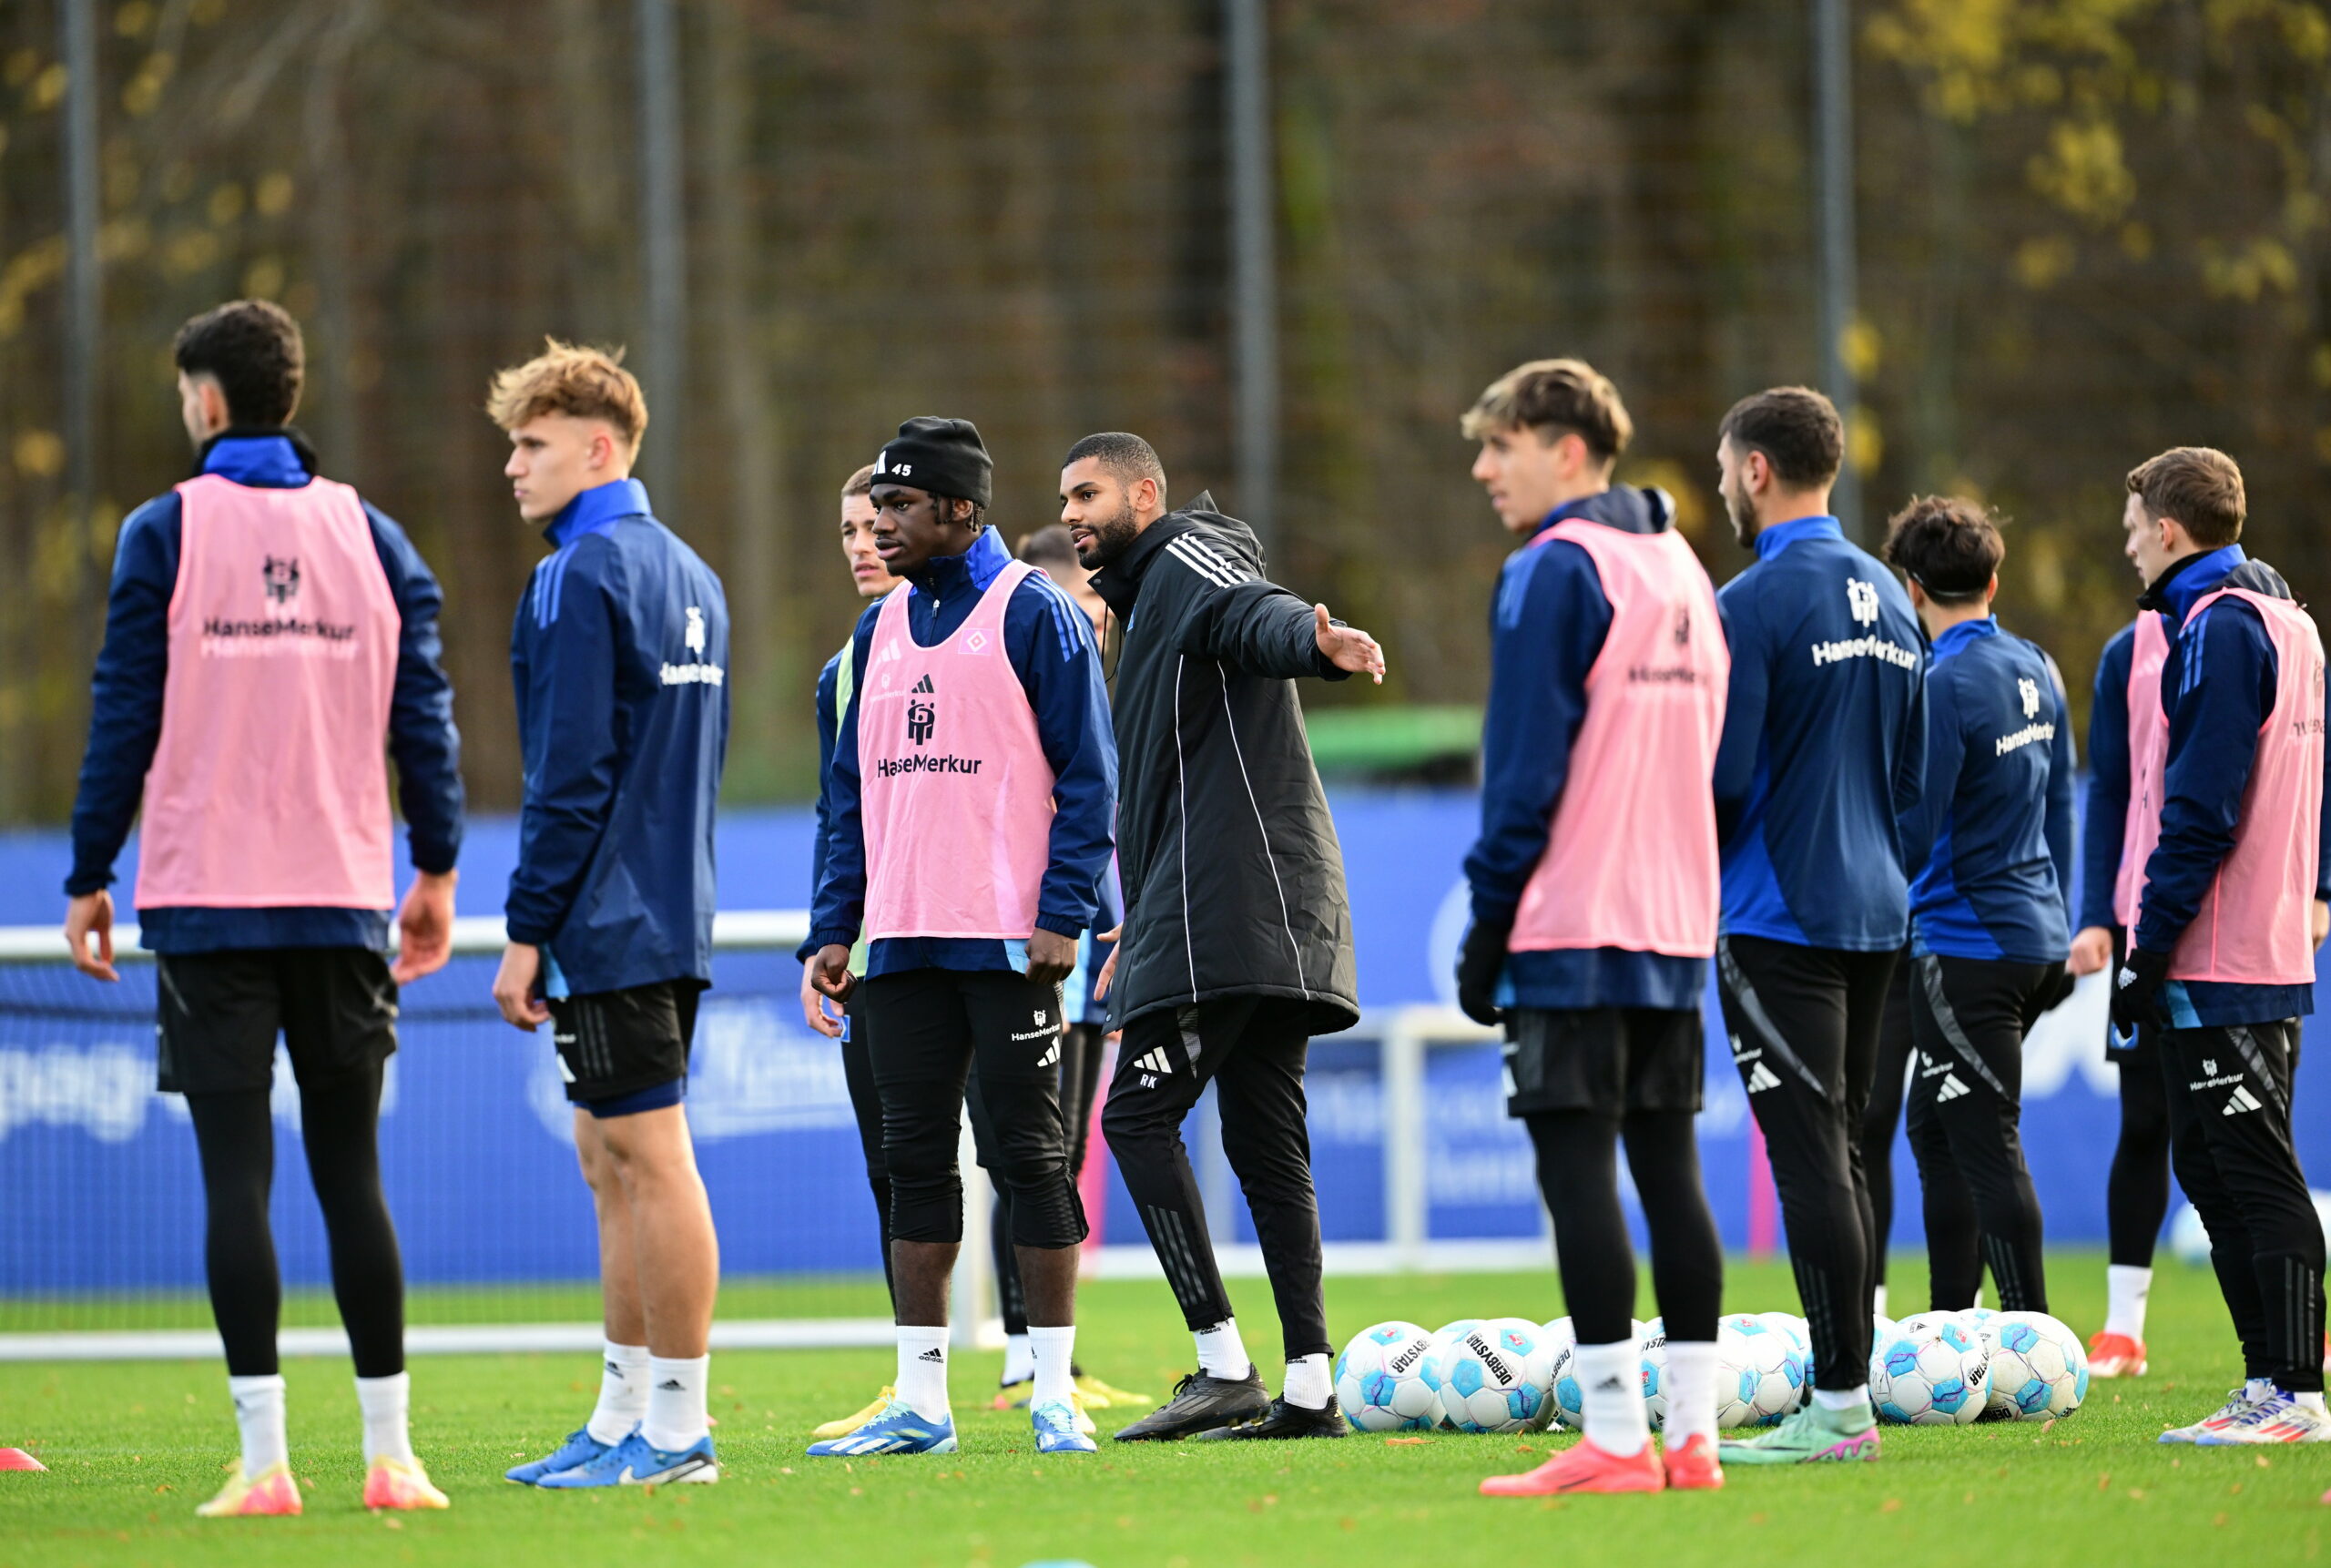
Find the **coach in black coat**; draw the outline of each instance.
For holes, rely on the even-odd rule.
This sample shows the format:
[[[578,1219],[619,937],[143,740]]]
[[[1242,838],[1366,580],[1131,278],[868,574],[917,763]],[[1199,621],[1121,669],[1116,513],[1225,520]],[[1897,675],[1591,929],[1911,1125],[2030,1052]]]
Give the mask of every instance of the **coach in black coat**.
[[[1309,1036],[1349,1028],[1359,1018],[1351,923],[1339,850],[1291,679],[1383,674],[1382,654],[1373,640],[1262,577],[1262,549],[1247,525],[1213,511],[1206,497],[1184,511],[1165,511],[1166,478],[1154,451],[1136,436],[1090,436],[1072,449],[1063,474],[1064,514],[1098,592],[1125,628],[1113,697],[1121,771],[1116,838],[1127,914],[1108,972],[1113,1021],[1125,1031],[1103,1128],[1196,1340],[1200,1368],[1160,1410],[1118,1433],[1120,1439],[1321,1437],[1342,1431],[1332,1396],[1302,1079]],[[1282,1399],[1271,1401],[1239,1339],[1213,1254],[1180,1125],[1209,1081],[1217,1085],[1226,1151],[1252,1209],[1286,1339],[1288,1372]]]

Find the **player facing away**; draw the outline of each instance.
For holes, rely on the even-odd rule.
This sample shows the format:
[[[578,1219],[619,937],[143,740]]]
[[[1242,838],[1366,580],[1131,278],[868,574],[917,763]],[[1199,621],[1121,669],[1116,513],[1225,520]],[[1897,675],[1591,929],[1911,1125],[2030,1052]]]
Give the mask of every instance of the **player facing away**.
[[[1063,516],[1097,591],[1125,630],[1116,675],[1115,726],[1122,765],[1118,856],[1127,912],[1100,987],[1123,1033],[1103,1116],[1104,1135],[1196,1340],[1198,1366],[1164,1407],[1117,1432],[1119,1441],[1334,1437],[1344,1431],[1333,1393],[1303,1082],[1309,1037],[1350,1027],[1359,1017],[1349,904],[1334,826],[1310,755],[1292,679],[1383,673],[1377,643],[1265,579],[1261,547],[1247,525],[1214,512],[1205,495],[1186,511],[1166,511],[1166,479],[1155,451],[1135,434],[1088,435],[1068,452],[1062,473]],[[1271,1400],[1242,1342],[1217,1267],[1181,1127],[1209,1081],[1217,1085],[1224,1147],[1251,1209],[1284,1336],[1287,1372],[1281,1398]]]
[[[1723,1275],[1720,1242],[1701,1182],[1694,1125],[1704,1086],[1701,997],[1715,941],[1719,872],[1712,782],[1729,666],[1711,582],[1674,524],[1667,495],[1610,483],[1633,426],[1612,382],[1578,360],[1526,362],[1489,386],[1461,424],[1481,448],[1472,468],[1506,529],[1522,541],[1502,567],[1491,611],[1491,679],[1483,735],[1482,830],[1465,861],[1473,912],[1459,962],[1459,1003],[1477,1022],[1507,1025],[1508,1109],[1528,1127],[1554,1230],[1564,1297],[1577,1332],[1584,1440],[1526,1474],[1491,1476],[1480,1489],[1490,1496],[1719,1488],[1715,1344]],[[1623,1138],[1650,1235],[1654,1280],[1669,1341],[1664,1460],[1650,1447],[1634,1319],[1635,1268],[1618,1187],[1617,1150]]]
[[[494,378],[486,412],[511,439],[507,474],[521,515],[549,545],[516,608],[511,654],[524,775],[518,860],[504,904],[508,940],[493,993],[504,1019],[527,1033],[548,1022],[598,1229],[606,1339],[601,1394],[590,1419],[546,1456],[507,1471],[508,1480],[556,1490],[719,1479],[707,1414],[707,1341],[718,1284],[718,1243],[683,1105],[698,994],[710,983],[715,814],[728,734],[728,618],[721,583],[694,551],[654,515],[646,487],[629,474],[648,415],[637,382],[610,354],[550,341],[544,353]]]
[[[303,342],[294,320],[271,302],[241,300],[186,322],[173,345],[183,421],[198,454],[195,475],[131,514],[120,529],[75,814],[66,937],[82,972],[113,983],[112,866],[142,805],[143,827],[136,892],[141,942],[158,954],[159,1089],[185,1095],[199,1154],[207,1212],[205,1265],[241,1436],[240,1462],[202,1516],[299,1514],[301,1492],[289,1468],[276,1335],[282,1293],[268,1216],[275,1144],[269,1099],[279,1031],[299,1086],[300,1137],[329,1237],[335,1295],[349,1337],[363,1422],[367,1508],[444,1508],[409,1446],[400,1251],[379,1178],[377,1125],[386,1059],[395,1049],[398,987],[443,967],[450,944],[463,803],[451,687],[439,661],[440,587],[402,529],[345,485],[320,476],[307,443],[289,425],[303,384]],[[416,879],[398,911],[399,954],[387,958],[394,869],[384,741],[395,766]]]
[[[2312,1011],[2316,953],[2331,919],[2325,899],[2325,655],[2318,631],[2274,571],[2247,558],[2238,542],[2246,508],[2241,473],[2230,457],[2209,448],[2177,448],[2142,463],[2128,475],[2127,552],[2148,585],[2140,607],[2166,614],[2173,626],[2160,680],[2166,738],[2159,771],[2136,790],[2161,802],[2126,957],[2115,978],[2112,1021],[2124,1032],[2149,1023],[2160,1031],[2175,1173],[2209,1231],[2214,1268],[2243,1348],[2246,1380],[2218,1411],[2162,1435],[2165,1443],[2331,1442],[2323,1396],[2324,1237],[2292,1139],[2291,1096],[2302,1016]]]
[[[1911,606],[1889,570],[1846,540],[1827,503],[1843,456],[1843,428],[1828,399],[1806,388],[1777,388],[1741,400],[1722,421],[1718,454],[1722,490],[1737,537],[1757,558],[1718,594],[1733,664],[1714,789],[1723,847],[1719,989],[1731,1050],[1769,1153],[1795,1274],[1815,1349],[1814,1400],[1768,1432],[1720,1444],[1725,1461],[1760,1464],[1877,1457],[1878,1442],[1868,1387],[1876,1235],[1858,1143],[1889,979],[1908,932],[1908,893],[1895,821],[1919,797],[1924,752],[1924,649]]]
[[[1108,860],[1116,767],[1099,657],[1084,616],[1042,573],[1013,560],[986,523],[992,463],[969,421],[925,417],[908,420],[878,458],[873,477],[876,541],[887,567],[908,584],[867,611],[852,640],[858,694],[840,718],[829,775],[828,846],[807,945],[819,990],[840,1002],[861,991],[890,1176],[898,1369],[894,1396],[870,1420],[808,1451],[821,1457],[954,1451],[956,1441],[947,1388],[948,1289],[964,1227],[957,1136],[968,1074],[976,1059],[999,1185],[1008,1192],[1035,1365],[1031,1416],[1039,1452],[1091,1452],[1095,1445],[1078,1428],[1073,1378],[1074,1283],[1085,1218],[1069,1169],[1058,1098],[1061,993]],[[862,931],[869,942],[864,980],[850,973],[850,945]]]
[[[1929,1210],[1959,1211],[1958,1223],[1929,1227],[1930,1308],[1943,1312],[1972,1308],[1987,1263],[2004,1310],[2047,1311],[2041,1214],[2019,1139],[2022,1039],[2033,1021],[2069,994],[2067,888],[2072,869],[2074,762],[2063,684],[2053,660],[2036,646],[2001,628],[1990,609],[2006,549],[1991,515],[1967,500],[1918,497],[1891,519],[1885,558],[1906,576],[1911,602],[1929,638],[1925,765],[1920,798],[1898,822],[1910,885],[1909,1013],[1915,1052],[1908,1095],[1908,1131]]]

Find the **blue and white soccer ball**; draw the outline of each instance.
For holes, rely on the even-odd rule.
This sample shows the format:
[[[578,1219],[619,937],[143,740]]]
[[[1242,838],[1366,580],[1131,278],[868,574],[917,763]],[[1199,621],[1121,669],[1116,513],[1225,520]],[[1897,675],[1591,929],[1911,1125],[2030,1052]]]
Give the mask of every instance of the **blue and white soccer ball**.
[[[1432,1347],[1437,1349],[1481,1326],[1483,1320],[1476,1318],[1468,1318],[1452,1320],[1431,1332]],[[1437,1424],[1443,1430],[1453,1430],[1446,1420],[1441,1420]]]
[[[1581,1395],[1574,1375],[1569,1369],[1575,1354],[1575,1335],[1572,1318],[1565,1316],[1542,1324],[1542,1346],[1546,1355],[1552,1394],[1542,1406],[1533,1430],[1545,1431],[1564,1420],[1561,1399],[1562,1377],[1571,1376],[1572,1415],[1577,1415]]]
[[[1638,1325],[1637,1341],[1640,1358],[1642,1387],[1649,1426],[1654,1431],[1664,1431],[1667,1402],[1667,1338],[1663,1318],[1655,1318],[1647,1323]]]
[[[1872,1357],[1899,1332],[1900,1324],[1881,1315],[1874,1315],[1871,1350]]]
[[[1348,1424],[1357,1431],[1430,1431],[1437,1422],[1440,1411],[1437,1391],[1422,1379],[1422,1365],[1432,1345],[1431,1334],[1414,1323],[1396,1320],[1371,1326],[1354,1338],[1338,1359],[1334,1369],[1338,1400]]]
[[[1880,1420],[1899,1424],[1970,1425],[1983,1413],[1989,1392],[1990,1352],[1980,1338],[1954,1313],[1906,1319],[1871,1358],[1870,1392]]]
[[[1810,1400],[1814,1361],[1808,1322],[1804,1318],[1780,1311],[1769,1311],[1754,1315],[1763,1323],[1789,1339],[1803,1357],[1807,1371],[1805,1386],[1797,1403],[1799,1409]]]
[[[2015,1419],[2042,1420],[2071,1414],[2084,1402],[2089,1382],[2088,1358],[2077,1336],[2062,1322],[2042,1312],[1998,1312],[1982,1324],[1981,1334],[1991,1357],[1990,1403],[1993,1413]]]
[[[1776,1424],[1802,1400],[1810,1376],[1807,1354],[1795,1339],[1756,1314],[1740,1313],[1721,1319],[1717,1333],[1717,1425],[1724,1430]]]
[[[1438,1392],[1444,1426],[1471,1433],[1506,1433],[1530,1431],[1539,1422],[1552,1390],[1551,1360],[1541,1327],[1522,1319],[1495,1319],[1428,1349],[1421,1375]]]

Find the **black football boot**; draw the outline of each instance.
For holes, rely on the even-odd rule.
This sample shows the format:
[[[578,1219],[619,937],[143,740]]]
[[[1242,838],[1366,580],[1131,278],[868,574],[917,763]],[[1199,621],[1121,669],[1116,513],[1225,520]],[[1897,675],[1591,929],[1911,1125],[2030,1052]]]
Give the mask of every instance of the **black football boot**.
[[[1176,1441],[1267,1416],[1273,1403],[1257,1373],[1252,1368],[1245,1380],[1225,1380],[1199,1371],[1186,1376],[1178,1382],[1169,1401],[1147,1416],[1119,1431],[1115,1437],[1121,1441]]]
[[[1283,1398],[1272,1400],[1267,1411],[1255,1419],[1196,1433],[1196,1441],[1231,1441],[1340,1438],[1346,1435],[1346,1425],[1333,1394],[1323,1410],[1291,1404]]]

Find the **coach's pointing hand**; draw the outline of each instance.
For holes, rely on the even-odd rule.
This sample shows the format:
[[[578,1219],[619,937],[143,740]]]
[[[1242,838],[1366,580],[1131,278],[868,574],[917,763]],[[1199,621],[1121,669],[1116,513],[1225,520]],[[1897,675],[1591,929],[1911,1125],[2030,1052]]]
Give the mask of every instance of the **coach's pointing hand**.
[[[1058,986],[1075,968],[1077,939],[1038,927],[1033,932],[1027,943],[1026,978],[1041,985]]]
[[[1315,605],[1316,634],[1318,649],[1337,668],[1352,673],[1369,673],[1375,683],[1381,685],[1386,667],[1381,648],[1369,635],[1357,628],[1334,625],[1325,605]]]
[[[818,991],[838,1002],[846,1002],[855,990],[858,979],[850,971],[850,948],[840,944],[828,944],[820,949],[809,961],[812,983]]]

